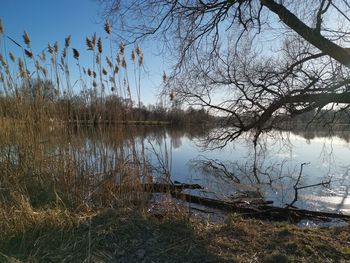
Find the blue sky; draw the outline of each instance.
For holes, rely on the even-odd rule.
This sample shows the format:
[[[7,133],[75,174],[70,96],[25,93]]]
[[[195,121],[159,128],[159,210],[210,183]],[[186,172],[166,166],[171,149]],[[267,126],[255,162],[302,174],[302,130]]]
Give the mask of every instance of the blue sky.
[[[105,34],[103,28],[104,21],[99,14],[100,8],[97,1],[91,0],[21,0],[1,0],[0,16],[4,26],[5,34],[22,44],[23,43],[22,36],[25,29],[30,36],[32,43],[32,50],[37,54],[47,47],[48,42],[53,43],[57,40],[62,48],[66,36],[71,35],[72,39],[71,47],[77,48],[80,52],[83,65],[91,65],[91,55],[86,51],[85,40],[87,35],[91,36],[95,32],[104,38]],[[156,55],[157,47],[149,43],[148,46],[142,46],[144,53],[144,68],[142,72],[141,97],[144,104],[155,103],[160,88],[163,71],[166,67],[163,59]],[[20,52],[19,48],[6,39],[6,45],[7,51],[11,50],[15,54]],[[70,64],[73,76],[75,66]]]

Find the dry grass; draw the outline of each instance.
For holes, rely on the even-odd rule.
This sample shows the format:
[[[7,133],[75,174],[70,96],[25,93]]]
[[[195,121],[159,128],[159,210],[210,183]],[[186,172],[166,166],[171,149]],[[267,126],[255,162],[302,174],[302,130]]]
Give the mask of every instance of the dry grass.
[[[185,213],[169,213],[160,219],[142,209],[131,208],[115,209],[103,209],[98,212],[87,212],[79,215],[62,210],[34,210],[27,207],[17,215],[18,221],[12,221],[18,227],[2,234],[0,241],[0,262],[265,262],[349,262],[350,258],[350,228],[332,229],[301,229],[287,223],[275,223],[252,220],[235,217],[222,224],[214,224],[187,217]]]
[[[348,248],[350,243],[350,227],[344,228],[325,229],[315,228],[300,228],[287,222],[279,223],[243,219],[239,218],[231,219],[226,225],[213,225],[208,234],[207,238],[211,240],[209,250],[217,250],[223,260],[235,260],[238,262],[320,262],[350,262],[350,252]]]

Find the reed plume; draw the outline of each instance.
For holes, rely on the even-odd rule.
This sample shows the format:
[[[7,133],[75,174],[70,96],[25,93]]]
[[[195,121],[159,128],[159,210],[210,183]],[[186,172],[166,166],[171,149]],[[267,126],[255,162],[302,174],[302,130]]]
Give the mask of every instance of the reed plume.
[[[23,36],[24,41],[28,48],[30,47],[30,42],[31,44],[30,38],[27,32],[25,30]]]
[[[1,18],[0,21],[0,34],[3,34],[4,33],[4,29]]]
[[[70,45],[71,41],[71,35],[68,35],[65,39],[65,46],[67,49]]]
[[[112,68],[113,68],[113,66],[112,61],[108,58],[110,57],[106,56],[106,61],[109,67]]]
[[[33,57],[33,53],[30,51],[26,49],[23,51],[25,51],[25,55],[29,58],[32,59]]]
[[[67,53],[67,48],[65,47],[62,52],[62,61],[65,57],[66,59]],[[64,64],[64,63],[65,62],[61,63]]]
[[[133,51],[132,49],[131,57],[133,64],[135,61],[135,57],[136,59],[135,53],[134,49]]]
[[[58,43],[59,42],[55,41],[54,46],[54,50],[57,55],[58,52]]]
[[[143,65],[143,58],[144,60],[142,52],[138,59],[138,62],[139,66]]]
[[[48,52],[51,54],[53,54],[54,50],[50,44],[49,42],[48,45]]]
[[[103,52],[102,41],[100,36],[97,43],[98,51],[100,53],[102,53]]]
[[[105,23],[104,28],[105,32],[109,35],[111,34],[111,26],[108,19],[107,19]]]
[[[22,78],[26,77],[26,72],[23,60],[20,58],[18,60],[18,64],[20,75]]]
[[[92,38],[92,42],[94,46],[96,45],[97,37],[96,32],[95,32]]]
[[[125,46],[123,42],[122,41],[119,45],[119,50],[120,54],[122,54],[123,55],[125,50]]]
[[[96,64],[98,64],[99,66],[100,62],[100,57],[97,53],[96,58]]]
[[[64,58],[66,57],[62,56],[60,60],[62,66],[66,65],[65,64]]]
[[[0,53],[0,61],[3,67],[6,67],[7,65],[2,55]]]
[[[11,59],[14,63],[16,59],[13,53],[11,52],[9,52],[10,59]]]
[[[136,48],[136,53],[138,57],[138,63],[140,67],[143,63],[143,60],[144,58],[142,50],[140,46],[138,44]]]
[[[79,55],[80,57],[79,51],[77,49],[73,48],[72,51],[73,49],[73,57],[77,60],[79,60]]]
[[[86,39],[86,45],[88,46],[88,50],[92,50],[93,51],[94,50],[94,46],[93,42],[90,38],[90,37],[87,36]]]
[[[142,53],[142,51],[139,45],[137,45],[136,49],[136,53],[139,57]]]
[[[126,69],[127,69],[127,63],[125,59],[125,57],[123,57],[122,62],[122,67]]]

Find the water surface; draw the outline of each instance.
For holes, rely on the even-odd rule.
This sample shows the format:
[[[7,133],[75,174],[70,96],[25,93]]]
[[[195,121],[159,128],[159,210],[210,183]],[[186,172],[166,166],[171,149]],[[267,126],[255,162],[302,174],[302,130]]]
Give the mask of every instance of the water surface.
[[[81,195],[87,195],[89,201],[95,195],[102,204],[108,189],[113,189],[113,184],[127,184],[134,181],[151,181],[195,183],[202,185],[206,196],[218,198],[262,198],[273,201],[275,206],[284,206],[292,203],[295,196],[295,188],[298,188],[298,198],[293,206],[315,210],[340,212],[350,214],[349,142],[350,132],[346,127],[330,134],[324,130],[315,130],[275,131],[261,135],[258,148],[254,149],[248,135],[228,144],[223,148],[214,148],[218,145],[205,146],[206,139],[217,130],[199,126],[189,127],[120,125],[100,128],[82,128],[66,132],[54,127],[39,136],[37,141],[23,148],[24,142],[5,145],[2,150],[15,167],[24,162],[23,170],[26,174],[35,169],[41,174],[46,171],[49,177],[58,177],[54,180],[67,189],[72,186],[80,188]],[[21,147],[25,150],[22,154]]]
[[[269,134],[262,135],[257,153],[255,154],[250,140],[245,138],[236,141],[221,149],[215,149],[203,147],[203,134],[190,135],[184,131],[183,132],[167,129],[160,140],[148,138],[146,146],[150,156],[156,152],[162,156],[167,156],[168,167],[172,180],[189,183],[197,183],[205,187],[208,194],[220,198],[227,198],[241,196],[255,196],[256,191],[267,200],[272,200],[276,206],[284,206],[291,203],[295,196],[294,186],[298,189],[298,199],[293,205],[301,208],[325,211],[334,211],[344,213],[350,213],[350,199],[349,190],[350,182],[349,173],[350,161],[349,157],[350,150],[346,131],[340,131],[331,133],[324,131],[274,131]],[[253,171],[254,157],[258,171],[255,177]],[[153,156],[151,161],[156,164],[158,159]],[[301,166],[304,162],[303,169],[301,174]],[[299,175],[300,179],[296,186]]]

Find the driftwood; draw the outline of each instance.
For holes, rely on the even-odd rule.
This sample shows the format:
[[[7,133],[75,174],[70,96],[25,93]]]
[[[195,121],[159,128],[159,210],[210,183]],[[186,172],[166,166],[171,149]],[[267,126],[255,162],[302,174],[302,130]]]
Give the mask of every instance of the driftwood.
[[[210,207],[239,213],[241,216],[245,217],[261,219],[266,219],[278,221],[284,221],[288,220],[293,222],[297,222],[303,219],[311,219],[322,220],[322,221],[333,218],[342,219],[346,221],[350,222],[350,215],[346,215],[333,213],[314,211],[305,210],[303,209],[275,207],[267,204],[256,204],[252,203],[248,204],[245,202],[230,202],[198,196],[193,195],[185,193],[175,192],[171,192],[173,197],[184,200],[191,203],[195,203],[203,205]]]
[[[202,189],[204,188],[197,184],[185,184],[176,182],[176,184],[164,184],[152,183],[143,185],[145,191],[156,193],[156,192],[169,193],[175,198],[183,200],[192,203],[200,204],[209,207],[239,213],[241,216],[246,217],[259,219],[279,221],[285,221],[298,222],[302,219],[309,219],[325,221],[333,218],[336,219],[341,219],[350,222],[350,215],[346,215],[334,213],[298,209],[294,207],[276,207],[271,205],[273,201],[265,201],[259,198],[238,198],[231,201],[225,201],[181,192],[185,189]]]
[[[152,192],[178,192],[183,190],[184,189],[202,189],[204,188],[197,184],[195,184],[177,183],[173,184],[155,183],[147,183],[142,185],[145,191]]]

